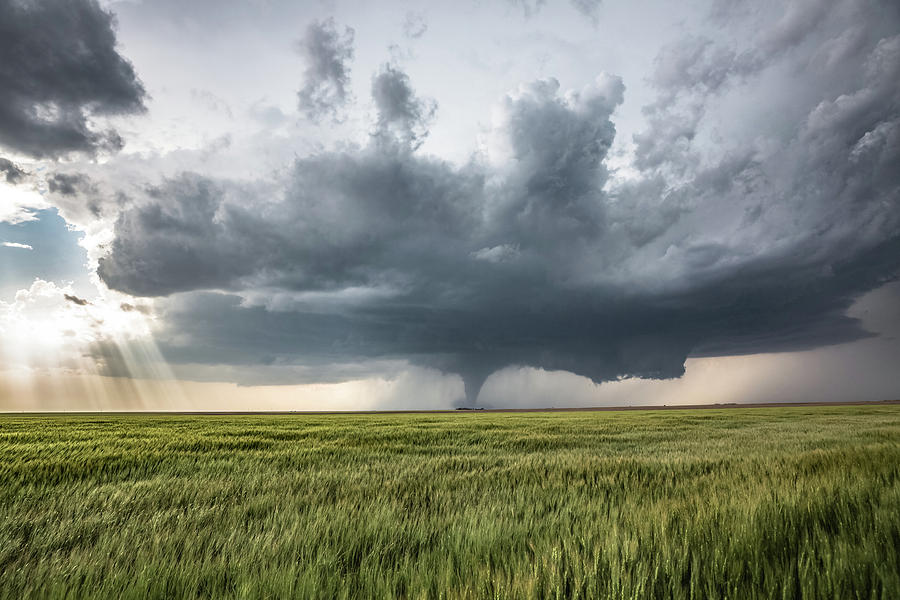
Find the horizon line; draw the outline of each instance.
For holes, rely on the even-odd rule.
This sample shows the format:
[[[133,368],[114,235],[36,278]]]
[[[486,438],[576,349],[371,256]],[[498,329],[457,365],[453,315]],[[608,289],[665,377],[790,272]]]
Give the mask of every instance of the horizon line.
[[[291,411],[279,410],[268,411],[226,410],[108,410],[98,410],[42,411],[26,410],[18,411],[0,410],[0,415],[113,415],[204,415],[215,416],[244,415],[367,415],[390,414],[470,414],[503,413],[570,412],[605,412],[628,411],[679,410],[710,410],[714,409],[814,407],[900,405],[900,398],[883,400],[745,403],[686,404],[631,406],[555,407],[515,408],[460,407],[447,409],[354,410],[330,410],[326,411],[304,410]]]

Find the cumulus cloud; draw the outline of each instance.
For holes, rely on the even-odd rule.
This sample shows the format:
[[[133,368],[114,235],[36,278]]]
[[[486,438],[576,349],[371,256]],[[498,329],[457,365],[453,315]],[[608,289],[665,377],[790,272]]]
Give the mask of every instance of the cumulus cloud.
[[[94,178],[86,172],[76,171],[59,171],[47,175],[45,179],[46,189],[45,194],[60,211],[60,213],[72,227],[85,232],[92,239],[98,235],[105,236],[109,229],[109,223],[104,219],[104,215],[114,215],[120,206],[127,203],[127,195],[120,190],[121,183],[113,178],[114,185],[120,189],[111,188],[110,182]],[[97,250],[92,241],[87,248],[92,256]],[[95,167],[91,173],[102,174],[104,169]],[[119,177],[126,179],[123,173],[118,173]]]
[[[408,75],[401,70],[390,65],[384,65],[381,71],[373,77],[371,94],[377,111],[376,129],[373,135],[378,143],[416,149],[422,144],[428,132],[428,126],[435,114],[437,107],[435,101],[419,98],[412,88]]]
[[[72,196],[77,194],[82,190],[90,188],[90,180],[86,175],[79,173],[55,173],[46,179],[50,191],[66,196]]]
[[[14,183],[0,178],[0,223],[18,224],[36,220],[38,212],[51,206],[33,184],[32,177],[26,174],[21,181],[16,175]]]
[[[500,99],[478,155],[460,167],[419,153],[435,107],[415,94],[408,75],[386,65],[373,77],[372,96],[377,111],[371,139],[365,145],[298,158],[282,181],[242,183],[187,173],[152,186],[119,215],[108,255],[99,262],[99,275],[112,288],[143,296],[168,296],[163,350],[175,362],[308,365],[402,361],[462,374],[471,403],[489,374],[510,365],[569,371],[601,382],[625,377],[670,378],[682,375],[686,357],[812,348],[871,336],[846,310],[857,296],[899,274],[900,157],[900,42],[897,12],[881,14],[854,45],[837,48],[847,14],[842,5],[805,28],[773,9],[765,14],[780,26],[741,48],[693,35],[667,48],[659,57],[654,81],[660,98],[646,108],[647,128],[635,140],[635,178],[612,178],[606,159],[616,136],[615,113],[627,93],[621,78],[604,74],[582,89],[566,90],[552,77],[527,83]],[[783,91],[778,106],[765,104],[773,86]],[[783,109],[786,116],[763,122],[761,114]]]
[[[113,16],[93,0],[33,2],[6,0],[0,4],[0,21],[3,25],[0,39],[0,96],[0,145],[17,152],[37,157],[54,157],[72,152],[96,153],[101,150],[119,150],[124,142],[115,129],[97,130],[93,124],[95,117],[143,112],[145,91],[132,66],[117,50]]]
[[[299,107],[311,121],[317,122],[326,117],[338,120],[340,111],[350,99],[350,67],[354,54],[353,46],[355,33],[352,28],[345,27],[343,33],[339,32],[333,18],[322,21],[316,21],[309,24],[304,35],[295,46],[305,62],[304,81],[298,93]]]

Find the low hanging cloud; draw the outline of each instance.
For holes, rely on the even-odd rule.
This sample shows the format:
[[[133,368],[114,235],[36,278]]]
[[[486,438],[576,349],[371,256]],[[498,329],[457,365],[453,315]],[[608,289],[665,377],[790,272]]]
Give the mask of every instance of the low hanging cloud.
[[[339,32],[333,18],[322,21],[316,21],[309,24],[304,35],[296,44],[296,48],[305,62],[304,79],[302,86],[298,93],[299,108],[311,121],[318,122],[327,117],[339,121],[340,111],[352,97],[349,90],[350,74],[350,63],[355,55],[353,46],[355,31],[351,28],[345,27],[343,33]]]
[[[499,100],[480,155],[460,167],[419,153],[434,111],[397,67],[384,67],[373,79],[372,93],[377,113],[371,138],[365,146],[298,158],[282,182],[239,183],[187,173],[157,184],[120,214],[108,255],[100,261],[99,274],[109,287],[140,296],[167,296],[161,345],[168,358],[180,363],[322,365],[398,359],[463,375],[471,402],[486,377],[509,364],[570,371],[601,382],[625,377],[670,378],[682,375],[686,357],[807,349],[870,336],[845,310],[861,294],[897,276],[900,265],[900,97],[900,39],[896,12],[869,16],[873,25],[852,45],[840,47],[841,25],[848,17],[843,5],[806,28],[772,15],[785,33],[762,35],[751,48],[733,48],[691,36],[659,55],[655,80],[660,100],[646,107],[647,129],[635,137],[635,177],[613,178],[606,159],[616,136],[613,115],[627,93],[620,78],[604,74],[582,89],[564,91],[554,78],[526,83]],[[804,92],[781,94],[785,116],[772,127],[760,126],[760,112],[773,110],[758,98],[772,85]]]
[[[92,124],[96,117],[143,112],[145,91],[132,66],[117,50],[113,16],[93,0],[54,0],[43,2],[8,0],[0,2],[0,55],[3,59],[0,63],[0,146],[35,157],[56,157],[73,152],[94,154],[102,150],[119,150],[124,142],[115,129],[97,130]]]

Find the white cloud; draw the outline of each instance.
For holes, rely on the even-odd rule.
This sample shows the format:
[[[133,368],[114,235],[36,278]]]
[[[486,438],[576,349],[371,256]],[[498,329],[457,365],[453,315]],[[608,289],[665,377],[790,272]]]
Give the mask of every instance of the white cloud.
[[[518,245],[503,244],[491,247],[486,247],[471,253],[472,257],[478,260],[486,261],[492,263],[499,263],[512,260],[519,256],[520,252]]]
[[[37,220],[36,212],[52,207],[36,189],[20,185],[11,185],[0,180],[0,223],[17,224]]]

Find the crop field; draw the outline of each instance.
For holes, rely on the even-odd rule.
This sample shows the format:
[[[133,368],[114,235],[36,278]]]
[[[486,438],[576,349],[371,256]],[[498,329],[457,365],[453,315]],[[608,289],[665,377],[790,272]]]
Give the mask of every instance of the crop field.
[[[618,412],[412,414],[376,415],[0,415],[0,598],[215,598],[777,598],[900,599],[900,405]]]

